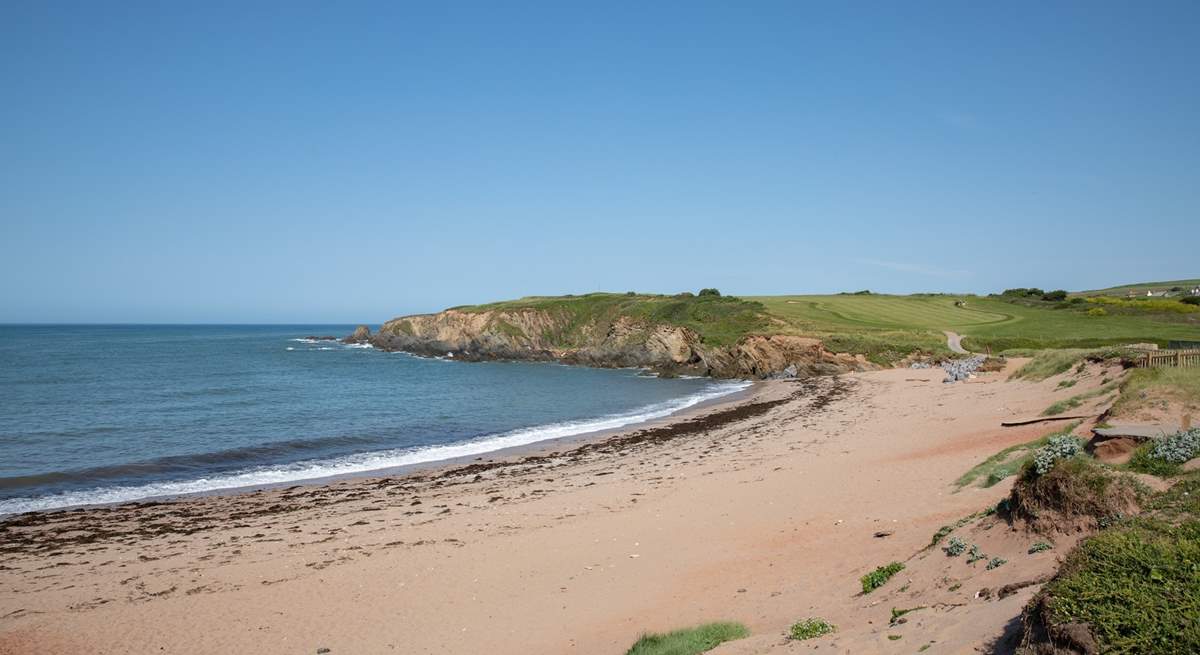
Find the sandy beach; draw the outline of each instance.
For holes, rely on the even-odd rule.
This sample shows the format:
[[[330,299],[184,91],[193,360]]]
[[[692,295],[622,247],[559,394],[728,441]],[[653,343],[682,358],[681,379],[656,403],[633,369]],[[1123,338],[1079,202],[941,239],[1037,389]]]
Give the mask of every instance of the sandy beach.
[[[991,553],[1011,562],[993,571],[925,549],[937,528],[993,505],[1008,492],[1009,482],[955,492],[953,481],[984,458],[1010,445],[1032,440],[1054,429],[1054,423],[1002,428],[1000,422],[1035,416],[1055,398],[1055,378],[1039,383],[1008,381],[1006,372],[986,373],[965,383],[941,384],[942,370],[891,370],[761,383],[736,401],[712,404],[639,429],[544,448],[537,453],[491,458],[398,476],[354,479],[268,490],[7,517],[0,527],[0,653],[622,653],[642,633],[725,619],[743,621],[753,636],[723,645],[713,653],[795,652],[815,648],[845,652],[1002,652],[1024,604],[1066,548],[1027,556],[1030,537],[995,520],[968,526]],[[841,626],[832,639],[787,643],[783,634],[792,622],[815,614]],[[859,595],[859,576],[892,559],[907,563],[897,580],[869,596]],[[926,607],[889,627],[892,607]],[[1084,377],[1073,393],[1100,386],[1097,372]]]

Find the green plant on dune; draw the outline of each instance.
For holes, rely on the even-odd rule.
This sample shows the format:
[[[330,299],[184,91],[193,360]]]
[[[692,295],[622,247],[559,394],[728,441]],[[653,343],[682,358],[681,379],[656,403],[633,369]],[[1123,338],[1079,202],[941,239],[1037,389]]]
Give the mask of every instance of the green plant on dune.
[[[1079,440],[1071,435],[1058,435],[1049,438],[1048,443],[1033,454],[1032,469],[1039,475],[1043,475],[1050,471],[1059,461],[1072,458],[1083,452],[1082,446]]]
[[[792,640],[805,640],[814,638],[829,634],[836,631],[836,626],[819,617],[810,617],[797,622],[791,626],[787,637]]]
[[[878,567],[869,573],[861,577],[862,594],[869,593],[885,584],[894,575],[906,567],[903,563],[892,561],[894,562]]]
[[[749,635],[748,629],[740,623],[728,622],[716,622],[662,634],[645,634],[627,651],[625,655],[697,655],[712,649],[725,642],[743,638]]]
[[[1143,445],[1136,449],[1127,465],[1130,470],[1165,477],[1177,475],[1182,469],[1182,465],[1192,459],[1200,456],[1200,428],[1194,428],[1189,430],[1181,431]]]
[[[889,623],[893,625],[897,624],[902,617],[912,612],[918,611],[926,608],[926,606],[919,606],[915,607],[903,609],[892,608],[891,613],[891,618]]]
[[[957,537],[951,537],[947,546],[943,549],[948,557],[957,557],[966,551],[967,545],[963,540]]]

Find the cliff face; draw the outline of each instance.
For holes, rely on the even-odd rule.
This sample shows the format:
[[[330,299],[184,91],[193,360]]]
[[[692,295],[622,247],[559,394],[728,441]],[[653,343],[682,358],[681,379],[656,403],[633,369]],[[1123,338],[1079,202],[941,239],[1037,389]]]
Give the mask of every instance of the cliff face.
[[[622,315],[609,319],[583,319],[570,313],[533,309],[466,311],[450,309],[436,314],[406,316],[386,322],[377,334],[364,338],[379,349],[403,351],[425,356],[450,356],[467,361],[500,360],[554,361],[600,367],[645,367],[668,373],[692,373],[724,378],[745,377],[765,377],[793,370],[800,377],[878,368],[859,356],[826,352],[819,340],[785,335],[747,335],[731,345],[714,346],[703,343],[699,335],[689,328],[665,323],[653,323]]]

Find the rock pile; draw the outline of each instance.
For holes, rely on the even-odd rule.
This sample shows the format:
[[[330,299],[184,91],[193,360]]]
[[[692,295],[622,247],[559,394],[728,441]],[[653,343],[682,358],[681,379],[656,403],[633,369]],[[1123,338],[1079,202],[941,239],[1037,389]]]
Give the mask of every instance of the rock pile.
[[[942,368],[946,371],[947,375],[943,382],[946,383],[953,383],[959,381],[966,380],[973,376],[975,371],[984,363],[987,358],[981,355],[977,355],[966,359],[950,360],[942,363]]]

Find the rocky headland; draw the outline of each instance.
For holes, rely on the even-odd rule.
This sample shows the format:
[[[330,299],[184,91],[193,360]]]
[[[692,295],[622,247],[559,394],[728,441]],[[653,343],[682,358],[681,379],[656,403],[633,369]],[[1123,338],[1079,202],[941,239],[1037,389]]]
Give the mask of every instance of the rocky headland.
[[[829,352],[818,338],[750,331],[726,342],[713,342],[691,327],[618,312],[609,312],[587,315],[555,308],[528,308],[450,309],[432,314],[405,316],[386,321],[375,335],[361,325],[346,341],[370,344],[383,350],[408,352],[419,356],[446,357],[468,361],[502,360],[551,361],[597,367],[645,367],[666,375],[693,374],[722,378],[807,377],[880,368],[860,355]]]

